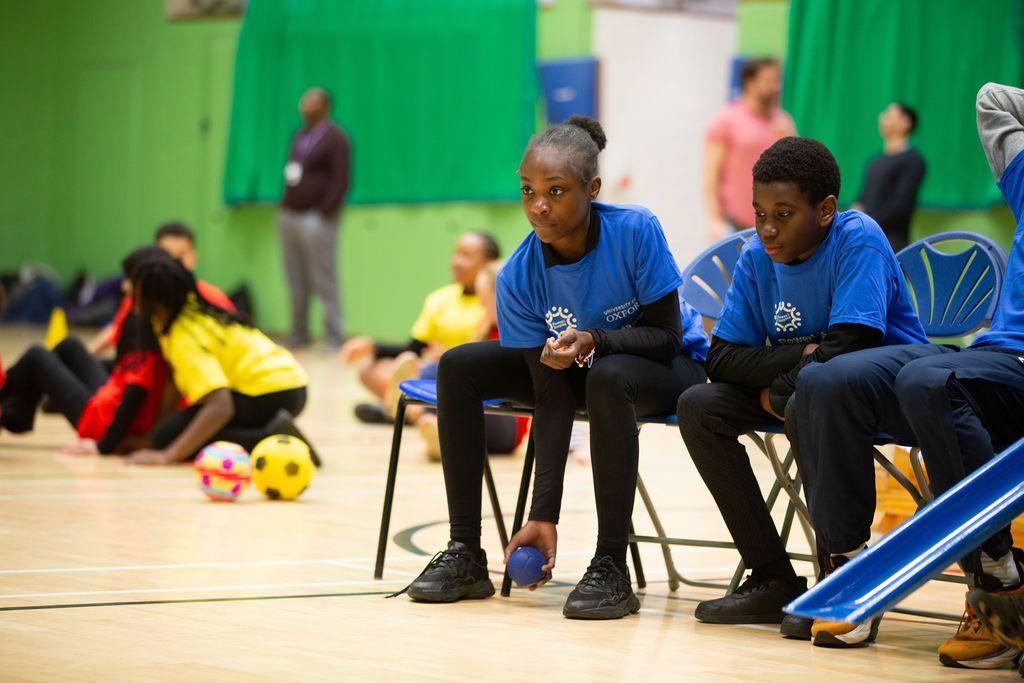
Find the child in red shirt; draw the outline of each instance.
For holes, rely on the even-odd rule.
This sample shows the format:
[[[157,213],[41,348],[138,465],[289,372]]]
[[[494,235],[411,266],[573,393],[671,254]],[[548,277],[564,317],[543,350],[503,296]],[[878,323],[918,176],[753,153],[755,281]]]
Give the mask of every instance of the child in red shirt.
[[[40,345],[33,345],[8,371],[6,381],[0,389],[0,425],[13,433],[24,433],[32,430],[37,409],[43,395],[48,395],[56,408],[76,429],[81,440],[71,451],[78,453],[116,453],[134,436],[135,445],[147,436],[156,419],[169,373],[150,325],[130,311],[119,323],[116,363],[109,375],[102,363],[93,357],[79,339],[68,337],[51,351]],[[142,247],[132,252],[122,264],[126,278],[134,267],[162,251],[157,247]]]

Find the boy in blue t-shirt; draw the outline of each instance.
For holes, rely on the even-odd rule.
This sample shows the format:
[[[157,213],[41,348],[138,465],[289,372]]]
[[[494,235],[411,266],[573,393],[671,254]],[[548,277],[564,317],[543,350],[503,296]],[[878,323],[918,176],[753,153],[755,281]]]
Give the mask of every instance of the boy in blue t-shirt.
[[[1024,435],[1024,153],[1024,90],[989,83],[977,93],[978,130],[990,167],[1018,223],[992,326],[966,349],[931,344],[874,349],[853,354],[802,372],[797,386],[794,431],[800,442],[795,445],[807,487],[809,507],[826,571],[835,570],[863,548],[869,537],[875,502],[871,439],[878,431],[920,444],[933,494],[940,495]],[[960,561],[965,573],[973,574],[977,587],[1006,595],[1024,594],[1021,551],[1015,550],[1008,526],[982,544],[980,548]],[[1022,652],[1001,642],[984,627],[970,608],[956,634],[938,649],[941,663],[951,666],[985,669],[1003,666]],[[815,622],[814,643],[847,646],[865,643],[878,623],[857,625]]]
[[[794,388],[809,363],[822,363],[856,350],[886,345],[926,342],[924,331],[913,309],[899,265],[885,235],[874,220],[859,211],[838,212],[836,203],[840,188],[840,173],[834,158],[825,146],[809,138],[783,137],[763,153],[753,169],[754,197],[757,236],[748,241],[736,266],[721,316],[715,328],[707,362],[710,384],[692,387],[681,395],[677,408],[680,430],[693,461],[711,491],[751,576],[732,595],[699,603],[695,617],[709,623],[781,623],[784,635],[808,638],[809,621],[783,616],[782,607],[806,589],[806,579],[797,578],[765,503],[739,436],[759,427],[787,422],[792,411]]]

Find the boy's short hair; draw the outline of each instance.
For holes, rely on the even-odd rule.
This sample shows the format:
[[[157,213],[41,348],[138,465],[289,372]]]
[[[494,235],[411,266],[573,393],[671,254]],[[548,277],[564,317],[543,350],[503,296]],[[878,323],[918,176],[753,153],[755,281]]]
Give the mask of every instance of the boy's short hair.
[[[155,234],[155,241],[158,242],[165,237],[178,237],[187,239],[193,246],[197,243],[195,234],[185,223],[178,221],[170,221],[159,226]]]
[[[795,183],[800,191],[812,204],[816,204],[830,195],[838,197],[840,190],[840,172],[837,162],[826,146],[820,142],[811,138],[799,137],[784,137],[776,142],[763,153],[753,167],[753,179],[754,183],[789,182]]]
[[[779,68],[781,63],[775,58],[769,57],[763,57],[761,58],[752,58],[745,61],[742,66],[740,72],[740,81],[741,87],[744,87],[759,74],[762,69],[770,67]]]
[[[916,129],[918,121],[918,116],[916,110],[904,103],[900,102],[894,102],[893,104],[900,110],[903,115],[907,117],[910,123],[909,132],[912,132]]]

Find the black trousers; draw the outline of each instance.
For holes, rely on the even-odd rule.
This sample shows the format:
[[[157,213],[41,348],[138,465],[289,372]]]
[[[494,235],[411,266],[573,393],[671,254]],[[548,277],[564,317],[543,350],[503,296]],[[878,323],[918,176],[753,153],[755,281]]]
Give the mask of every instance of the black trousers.
[[[0,390],[0,425],[12,432],[21,433],[33,430],[35,416],[43,395],[48,396],[56,409],[76,428],[86,405],[98,389],[107,381],[109,374],[101,362],[92,356],[78,338],[68,337],[51,351],[38,344],[32,346],[8,369],[6,382]]]
[[[307,397],[306,387],[292,389],[255,396],[251,396],[232,391],[234,414],[230,421],[215,435],[209,439],[208,443],[221,440],[237,443],[249,451],[262,440],[271,434],[265,430],[265,426],[279,410],[285,409],[293,416],[298,416],[304,408]],[[154,428],[151,437],[151,444],[154,449],[163,449],[170,445],[185,429],[202,407],[202,404],[195,404],[163,418]],[[198,449],[188,457],[193,458],[198,454]]]
[[[573,368],[570,375],[578,408],[587,410],[591,427],[591,457],[598,517],[598,542],[604,547],[626,548],[636,486],[639,455],[637,417],[670,414],[680,393],[691,385],[707,380],[703,365],[681,356],[666,364],[637,356],[621,354],[599,358],[588,371]],[[446,352],[440,366],[438,415],[452,539],[479,538],[481,522],[481,490],[485,451],[483,400],[506,399],[526,405],[534,404],[534,390],[528,366],[520,350],[502,348],[497,341],[466,344]],[[539,443],[550,436],[536,431],[533,438]]]
[[[781,423],[776,417],[762,409],[760,403],[760,389],[725,383],[714,382],[692,387],[679,396],[677,411],[680,431],[692,460],[714,499],[745,565],[753,570],[783,561],[788,561],[787,551],[777,531],[751,466],[748,453],[737,437],[758,428]]]
[[[875,504],[875,492],[872,441],[879,431],[920,444],[933,493],[940,495],[981,466],[1024,433],[1024,353],[994,348],[965,349],[933,345],[908,345],[864,350],[807,367],[799,374],[794,409],[787,413],[787,434],[792,434],[807,488],[809,508],[821,548],[830,553],[847,552],[868,541]],[[1013,545],[1008,527],[980,545],[991,558],[1003,557]],[[981,569],[977,550],[960,561],[965,571],[980,573]]]

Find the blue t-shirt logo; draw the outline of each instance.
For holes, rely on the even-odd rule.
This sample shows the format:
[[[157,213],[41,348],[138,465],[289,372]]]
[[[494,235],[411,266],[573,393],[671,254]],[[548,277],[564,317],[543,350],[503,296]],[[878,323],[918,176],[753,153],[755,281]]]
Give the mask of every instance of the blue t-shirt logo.
[[[569,328],[575,329],[578,325],[578,319],[567,307],[552,306],[545,315],[548,329],[556,337]]]
[[[605,317],[605,321],[610,324],[614,324],[620,321],[625,320],[629,321],[622,327],[632,327],[633,319],[640,311],[640,305],[638,299],[634,298],[627,302],[607,309],[603,313]]]
[[[776,332],[782,333],[793,332],[797,330],[801,325],[801,319],[802,315],[795,305],[783,301],[779,301],[774,310]]]

